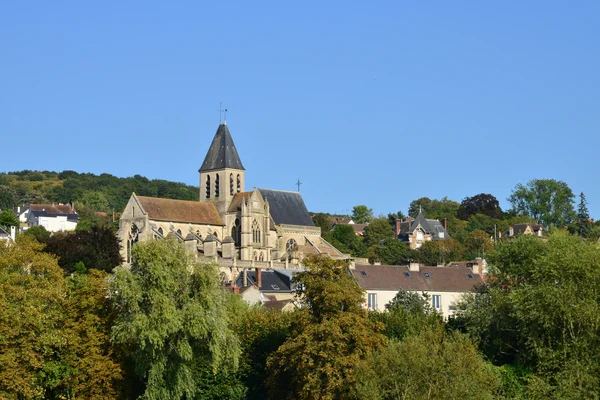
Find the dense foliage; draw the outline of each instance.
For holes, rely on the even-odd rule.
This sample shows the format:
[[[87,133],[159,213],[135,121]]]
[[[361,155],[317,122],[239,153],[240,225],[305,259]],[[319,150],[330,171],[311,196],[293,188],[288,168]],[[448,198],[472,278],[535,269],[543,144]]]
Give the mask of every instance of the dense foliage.
[[[199,194],[197,187],[157,179],[151,180],[139,175],[126,178],[119,178],[106,173],[99,175],[88,173],[78,173],[74,171],[53,172],[49,171],[26,171],[0,173],[0,210],[28,203],[70,203],[75,202],[89,207],[95,211],[122,211],[133,191],[138,195],[188,200],[198,200]]]
[[[427,294],[400,291],[382,313],[364,309],[364,292],[357,286],[343,262],[317,256],[305,259],[306,271],[297,275],[299,309],[288,313],[247,306],[239,297],[222,290],[214,266],[195,264],[175,241],[158,241],[136,244],[132,269],[118,268],[110,274],[90,268],[85,274],[67,274],[31,235],[21,235],[16,244],[0,247],[0,397],[11,399],[140,398],[153,399],[394,399],[398,398],[499,399],[572,399],[600,397],[600,347],[600,249],[595,242],[558,230],[544,240],[529,235],[497,243],[487,255],[492,271],[487,284],[459,302],[456,315],[445,321],[432,307]]]

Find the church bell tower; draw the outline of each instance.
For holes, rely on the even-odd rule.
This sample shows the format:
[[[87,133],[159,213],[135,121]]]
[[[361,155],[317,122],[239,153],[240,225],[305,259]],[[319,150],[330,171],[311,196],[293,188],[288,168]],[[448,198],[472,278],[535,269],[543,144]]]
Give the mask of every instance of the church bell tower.
[[[223,218],[235,194],[244,191],[244,176],[245,170],[242,164],[228,128],[226,122],[221,122],[214,137],[203,163],[199,170],[200,178],[200,201],[205,202],[213,202],[222,218]]]

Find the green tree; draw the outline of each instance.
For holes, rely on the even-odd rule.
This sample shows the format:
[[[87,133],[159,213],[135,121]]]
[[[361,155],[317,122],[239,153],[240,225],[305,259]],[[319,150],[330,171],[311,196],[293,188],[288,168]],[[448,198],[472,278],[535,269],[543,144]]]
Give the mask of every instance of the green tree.
[[[54,257],[41,251],[43,245],[23,234],[14,246],[0,246],[0,328],[0,393],[3,398],[35,399],[39,398],[50,399],[82,398],[91,399],[109,399],[118,398],[123,377],[121,368],[114,356],[108,340],[110,318],[106,312],[106,276],[99,272],[83,277],[65,277]]]
[[[494,196],[490,194],[481,193],[471,197],[466,197],[461,203],[457,211],[457,217],[463,220],[467,220],[472,216],[476,214],[482,214],[494,219],[500,219],[503,217],[503,213],[498,201]]]
[[[391,239],[371,247],[369,250],[369,258],[371,263],[377,261],[387,265],[406,265],[410,260],[415,258],[415,255],[408,245],[396,239]]]
[[[95,269],[109,272],[122,263],[122,259],[120,253],[120,245],[117,237],[111,228],[102,227],[100,228],[93,228],[89,231],[78,231],[72,232],[56,233],[45,241],[46,246],[44,251],[57,255],[59,258],[59,264],[68,272],[74,272],[76,263],[82,262],[89,269]]]
[[[5,185],[0,185],[0,210],[8,209],[12,209],[17,203],[17,196],[16,192],[12,187]]]
[[[321,228],[321,232],[322,234],[331,230],[332,228],[332,224],[328,216],[328,215],[321,213],[317,213],[313,215],[313,220],[316,226],[320,227]]]
[[[600,382],[596,379],[600,372],[599,345],[597,338],[600,333],[600,306],[598,302],[597,288],[600,283],[600,251],[595,243],[583,241],[578,237],[558,231],[551,234],[546,242],[530,237],[524,237],[499,243],[489,258],[494,274],[488,282],[489,286],[478,293],[475,298],[465,301],[451,325],[460,327],[478,341],[480,347],[487,357],[496,364],[509,366],[508,370],[526,370],[525,377],[517,379],[526,386],[524,391],[527,398],[596,398],[600,392]]]
[[[365,361],[357,366],[356,374],[362,377],[356,384],[356,397],[362,399],[459,399],[495,399],[500,385],[499,375],[492,366],[484,361],[469,338],[458,333],[446,334],[440,326],[414,336],[410,336],[401,341],[393,341],[386,347],[376,352]]]
[[[387,218],[388,222],[394,231],[395,233],[396,224],[396,220],[402,220],[406,217],[402,211],[398,211],[395,213],[389,213],[387,214]]]
[[[337,224],[333,230],[333,237],[335,240],[343,245],[343,250],[346,250],[346,252],[351,252],[355,245],[358,239],[354,230],[351,225],[347,224]]]
[[[374,218],[373,210],[365,205],[358,205],[353,207],[352,219],[354,222],[359,224],[368,223]]]
[[[456,240],[452,238],[436,241],[429,241],[425,243],[418,249],[414,253],[418,261],[426,265],[434,266],[440,264],[445,264],[451,261],[456,261],[463,260],[466,254],[463,246]]]
[[[248,390],[246,398],[250,400],[265,399],[267,393],[266,382],[268,377],[267,360],[286,340],[290,334],[292,324],[298,317],[298,313],[266,310],[261,307],[254,307],[235,320],[235,330],[238,336],[243,339],[241,343],[242,349],[240,363],[240,371],[241,379]]]
[[[304,308],[298,312],[298,321],[290,336],[267,361],[270,374],[268,381],[270,398],[283,399],[331,399],[344,398],[356,380],[353,370],[355,365],[370,354],[373,350],[385,345],[387,339],[380,333],[381,325],[370,321],[363,306],[364,292],[347,272],[345,262],[317,256],[309,256],[304,261],[307,270],[299,273],[293,280],[301,284],[300,299]]]
[[[101,192],[93,190],[89,190],[84,192],[78,200],[81,203],[89,207],[95,211],[108,211],[109,207],[109,202],[105,195]]]
[[[427,218],[443,219],[444,218],[456,217],[457,211],[460,205],[457,202],[450,200],[446,197],[439,200],[424,197],[412,201],[409,206],[408,215],[415,218],[421,210],[422,210]]]
[[[485,257],[492,249],[493,245],[489,235],[487,233],[480,230],[475,230],[469,234],[465,242],[464,247],[470,258],[481,257]]]
[[[573,207],[574,196],[573,192],[565,182],[559,181],[552,179],[534,179],[528,182],[526,186],[519,184],[513,190],[511,195],[508,199],[512,206],[513,210],[516,214],[527,214],[547,227],[551,225],[559,227],[564,227],[577,217]]]
[[[576,222],[569,227],[569,231],[576,233],[580,236],[586,238],[595,237],[596,233],[594,229],[593,223],[590,219],[589,211],[588,211],[586,198],[582,191],[580,194],[580,201],[578,205],[577,212],[577,217]]]
[[[379,244],[380,242],[394,238],[394,231],[388,222],[387,218],[374,218],[364,230],[364,234],[363,238],[365,245],[369,247],[373,245]]]
[[[200,368],[206,364],[213,374],[218,371],[236,370],[240,349],[239,341],[231,329],[224,293],[221,289],[216,267],[211,264],[202,265],[194,262],[181,245],[171,240],[136,243],[131,269],[118,268],[111,284],[111,295],[117,316],[112,332],[113,342],[131,349],[136,372],[145,383],[144,399],[171,399],[192,398],[196,395],[198,374],[207,368]]]
[[[29,228],[25,231],[24,230],[23,235],[30,236],[36,239],[39,243],[44,243],[50,238],[51,234],[44,226],[39,225],[37,226],[33,226]]]
[[[10,232],[10,226],[14,226],[18,229],[20,225],[20,223],[19,219],[14,213],[11,209],[7,209],[0,213],[0,227],[5,229],[8,232]]]

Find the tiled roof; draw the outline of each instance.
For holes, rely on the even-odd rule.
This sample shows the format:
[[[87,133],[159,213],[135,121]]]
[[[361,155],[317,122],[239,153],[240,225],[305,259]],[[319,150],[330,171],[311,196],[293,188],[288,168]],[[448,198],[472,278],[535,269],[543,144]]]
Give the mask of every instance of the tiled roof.
[[[224,225],[213,203],[193,201],[166,199],[141,196],[137,196],[144,210],[148,213],[149,219],[159,221],[164,221],[185,223],[202,224],[222,226]]]
[[[421,211],[414,220],[405,221],[401,222],[401,226],[399,237],[400,239],[407,240],[409,234],[412,234],[419,225],[427,234],[431,234],[433,240],[441,240],[446,239],[451,237],[444,228],[440,221],[436,219],[426,219]]]
[[[45,211],[49,214],[72,214],[76,212],[70,204],[30,204],[29,209],[33,211]]]
[[[234,212],[238,211],[241,207],[243,201],[247,198],[251,196],[253,192],[249,191],[250,192],[239,192],[235,194],[229,206],[228,211],[229,212]]]
[[[221,122],[215,135],[202,165],[199,171],[207,171],[217,169],[230,168],[244,170],[244,168],[242,164],[227,125]]]
[[[542,228],[542,224],[521,223],[519,224],[515,224],[512,226],[514,234],[515,235],[521,234],[521,233],[525,232],[528,226],[531,227],[532,232],[537,232]]]
[[[48,217],[52,218],[57,217],[65,217],[69,221],[78,221],[79,217],[79,215],[75,213],[61,213],[63,212],[53,213],[49,212],[46,210],[32,210],[34,209],[30,210],[30,215],[37,218],[42,217]]]
[[[396,291],[400,290],[423,291],[429,292],[434,291],[469,292],[477,285],[484,283],[480,275],[474,274],[470,268],[426,267],[420,267],[419,271],[409,271],[408,266],[370,265],[356,265],[355,269],[351,269],[352,275],[357,279],[358,283],[363,289],[378,290],[392,290]],[[405,273],[409,273],[409,277],[405,276]],[[427,278],[425,274],[430,274]],[[468,278],[470,274],[472,279]]]
[[[280,191],[267,189],[259,189],[262,196],[269,204],[271,216],[276,225],[286,224],[293,225],[308,226],[315,227],[314,223],[299,192]]]
[[[295,291],[296,285],[291,282],[292,278],[299,271],[293,270],[286,270],[275,269],[271,270],[261,270],[261,284],[260,291],[264,293],[287,293]],[[247,270],[247,281],[248,285],[257,285],[256,274],[256,270]],[[236,281],[237,286],[243,287],[243,273],[241,272]]]

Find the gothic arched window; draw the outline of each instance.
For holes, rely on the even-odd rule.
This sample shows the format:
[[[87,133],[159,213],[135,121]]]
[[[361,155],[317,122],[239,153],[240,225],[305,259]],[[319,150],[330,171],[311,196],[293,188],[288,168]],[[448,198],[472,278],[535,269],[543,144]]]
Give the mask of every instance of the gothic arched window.
[[[261,241],[261,234],[259,225],[256,219],[253,222],[252,226],[253,242],[254,243],[260,243]]]
[[[206,179],[206,198],[210,198],[210,176],[208,175]]]
[[[240,192],[241,190],[241,179],[239,173],[237,176],[237,192]]]
[[[286,251],[289,259],[291,260],[293,257],[292,258],[293,253],[297,250],[298,245],[296,240],[292,238],[293,239],[289,239],[286,243]]]
[[[182,232],[179,228],[177,231],[177,234],[181,237],[182,236]]]
[[[217,237],[218,239],[218,235],[216,231],[215,232],[214,230],[213,235],[216,239]]]
[[[127,244],[127,262],[132,264],[133,258],[132,252],[134,244],[138,242],[139,238],[139,230],[136,224],[132,224],[128,237]]]
[[[232,172],[230,175],[230,195],[234,195],[234,180]]]
[[[219,174],[216,174],[215,183],[215,196],[216,198],[219,197],[220,185]]]
[[[160,227],[158,228],[158,232],[161,236],[165,236],[164,235],[162,227]]]
[[[238,218],[237,217],[235,221],[236,231],[236,236],[233,237],[235,242],[236,242],[236,245],[241,246],[241,228],[240,219]]]

